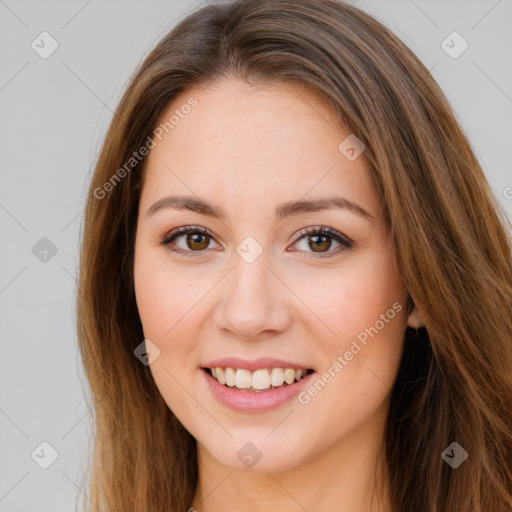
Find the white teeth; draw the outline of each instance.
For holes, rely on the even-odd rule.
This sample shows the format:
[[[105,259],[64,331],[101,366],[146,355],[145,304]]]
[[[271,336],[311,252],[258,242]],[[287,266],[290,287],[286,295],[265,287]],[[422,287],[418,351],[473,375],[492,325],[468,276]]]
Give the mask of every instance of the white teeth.
[[[267,369],[260,370],[256,370],[252,375],[252,388],[261,390],[262,389],[268,389],[270,386],[270,375]]]
[[[284,372],[282,368],[273,368],[271,373],[271,377],[270,378],[272,386],[281,386],[284,382]]]
[[[224,376],[225,380],[225,384],[229,386],[235,386],[235,381],[236,383],[235,376],[235,370],[232,368],[229,368],[229,367],[225,369]]]
[[[290,368],[286,368],[284,372],[284,379],[287,384],[292,384],[295,380],[295,370]]]
[[[259,369],[253,372],[246,369],[238,369],[227,367],[223,368],[219,367],[211,368],[212,376],[222,384],[240,389],[257,391],[266,390],[284,385],[284,383],[290,385],[306,376],[307,370],[303,369],[283,368],[263,369]]]
[[[251,373],[249,370],[243,369],[238,369],[236,370],[235,381],[235,386],[241,389],[248,389],[251,387],[252,383]]]

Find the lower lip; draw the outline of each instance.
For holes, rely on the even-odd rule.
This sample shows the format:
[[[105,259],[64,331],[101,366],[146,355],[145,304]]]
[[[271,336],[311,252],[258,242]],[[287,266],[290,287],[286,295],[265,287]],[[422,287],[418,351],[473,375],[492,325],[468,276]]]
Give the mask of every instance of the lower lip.
[[[245,391],[230,388],[222,384],[216,379],[209,374],[207,370],[201,369],[211,390],[222,403],[238,411],[247,412],[260,412],[274,409],[291,400],[308,384],[315,372],[312,372],[299,381],[287,386],[270,391],[263,392]]]

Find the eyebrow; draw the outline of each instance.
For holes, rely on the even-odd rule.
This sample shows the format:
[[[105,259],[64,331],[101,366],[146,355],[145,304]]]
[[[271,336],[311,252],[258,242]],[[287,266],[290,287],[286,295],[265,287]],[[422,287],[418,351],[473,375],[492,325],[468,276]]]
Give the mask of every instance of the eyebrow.
[[[308,212],[313,212],[338,208],[347,210],[364,218],[369,221],[373,220],[373,216],[365,209],[357,204],[342,197],[329,197],[312,200],[302,200],[285,202],[277,206],[275,212],[275,216],[280,220],[290,216]],[[190,211],[222,220],[227,220],[227,216],[221,207],[212,204],[197,197],[191,196],[167,196],[160,199],[151,206],[147,211],[145,215],[147,218],[162,209],[170,208]]]

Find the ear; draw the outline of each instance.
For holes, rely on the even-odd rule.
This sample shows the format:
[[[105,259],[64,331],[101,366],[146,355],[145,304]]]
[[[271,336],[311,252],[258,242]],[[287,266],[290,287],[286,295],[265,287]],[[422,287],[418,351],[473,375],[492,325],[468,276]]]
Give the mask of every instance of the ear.
[[[414,304],[413,303],[413,307],[407,318],[407,325],[412,328],[417,329],[424,327],[424,323],[422,318],[419,312]]]

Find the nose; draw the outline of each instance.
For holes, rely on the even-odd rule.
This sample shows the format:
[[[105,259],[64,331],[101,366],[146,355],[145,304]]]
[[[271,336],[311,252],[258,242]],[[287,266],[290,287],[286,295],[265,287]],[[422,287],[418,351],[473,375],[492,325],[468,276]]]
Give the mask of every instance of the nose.
[[[214,318],[215,326],[224,331],[230,331],[234,337],[246,340],[254,340],[277,335],[288,328],[292,320],[290,299],[290,293],[268,265],[268,260],[264,251],[262,255],[250,264],[235,254],[234,268],[223,281],[224,285],[220,291],[222,296],[215,310]]]

